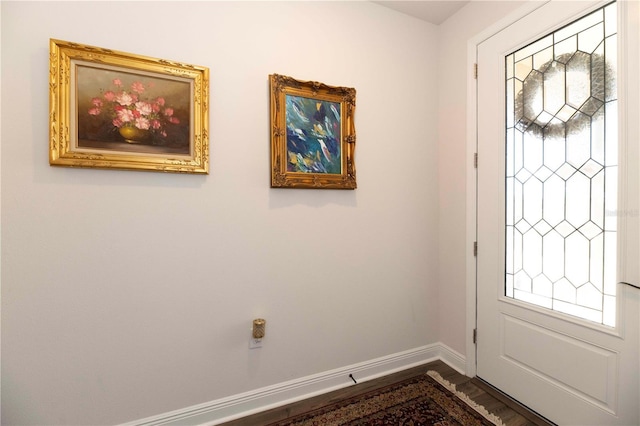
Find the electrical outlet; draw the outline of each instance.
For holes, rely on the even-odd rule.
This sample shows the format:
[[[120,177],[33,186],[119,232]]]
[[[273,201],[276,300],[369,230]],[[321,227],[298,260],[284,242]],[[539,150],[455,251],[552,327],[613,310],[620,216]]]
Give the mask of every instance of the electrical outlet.
[[[258,348],[262,347],[262,338],[255,338],[251,337],[249,341],[249,348],[252,349]]]

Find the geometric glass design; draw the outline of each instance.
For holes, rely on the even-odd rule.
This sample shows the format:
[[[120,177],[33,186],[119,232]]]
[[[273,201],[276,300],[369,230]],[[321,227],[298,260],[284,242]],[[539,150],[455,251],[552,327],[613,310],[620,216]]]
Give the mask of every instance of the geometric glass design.
[[[616,221],[617,201],[617,74],[616,4],[612,3],[506,56],[506,211],[505,296],[609,326],[615,326],[616,252]]]

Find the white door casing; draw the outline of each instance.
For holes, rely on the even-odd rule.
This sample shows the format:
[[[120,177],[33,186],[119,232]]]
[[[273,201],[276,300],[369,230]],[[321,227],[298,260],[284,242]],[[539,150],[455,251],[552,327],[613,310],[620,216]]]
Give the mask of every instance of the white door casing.
[[[504,61],[506,55],[606,3],[600,2],[551,2],[532,11],[477,46],[478,79],[477,88],[477,150],[480,159],[477,174],[477,325],[478,333],[477,360],[477,375],[558,424],[640,424],[639,394],[638,331],[640,327],[638,290],[619,284],[617,289],[618,311],[615,328],[594,324],[504,297],[505,209],[504,167],[505,149],[505,78]],[[618,272],[619,281],[638,283],[638,187],[638,125],[640,113],[637,79],[629,77],[638,75],[638,4],[634,2],[619,3],[618,23],[619,59],[618,75],[619,135]]]

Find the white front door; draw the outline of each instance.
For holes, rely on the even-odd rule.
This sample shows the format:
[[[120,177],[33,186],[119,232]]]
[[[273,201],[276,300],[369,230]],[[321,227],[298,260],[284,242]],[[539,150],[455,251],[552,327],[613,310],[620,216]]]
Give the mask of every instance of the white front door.
[[[477,174],[477,376],[558,424],[589,425],[640,425],[639,363],[639,291],[620,282],[638,283],[638,132],[640,112],[638,105],[638,3],[632,2],[616,3],[550,1],[478,45],[477,128],[479,162]]]

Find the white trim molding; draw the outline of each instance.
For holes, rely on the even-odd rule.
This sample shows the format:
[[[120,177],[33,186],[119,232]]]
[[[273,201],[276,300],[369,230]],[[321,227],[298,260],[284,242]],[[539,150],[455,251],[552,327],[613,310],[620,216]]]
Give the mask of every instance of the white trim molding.
[[[440,359],[462,374],[465,374],[466,359],[463,355],[440,343],[436,343],[356,364],[258,389],[205,403],[126,423],[120,426],[200,425],[215,425],[257,413],[350,386],[354,384],[349,375],[352,375],[360,383],[391,374]]]

